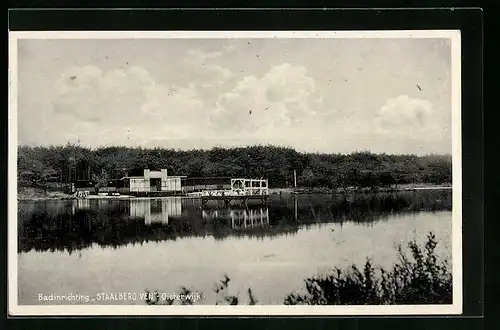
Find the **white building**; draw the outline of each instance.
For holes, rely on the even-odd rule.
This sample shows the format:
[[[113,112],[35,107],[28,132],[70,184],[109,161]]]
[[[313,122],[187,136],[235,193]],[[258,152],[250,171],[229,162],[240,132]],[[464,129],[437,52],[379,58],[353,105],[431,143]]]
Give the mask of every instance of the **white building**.
[[[181,180],[185,176],[168,176],[167,169],[162,169],[159,171],[152,171],[148,169],[144,169],[144,176],[136,176],[124,177],[123,180],[125,181],[124,185],[125,189],[131,192],[141,193],[156,192],[182,192]]]

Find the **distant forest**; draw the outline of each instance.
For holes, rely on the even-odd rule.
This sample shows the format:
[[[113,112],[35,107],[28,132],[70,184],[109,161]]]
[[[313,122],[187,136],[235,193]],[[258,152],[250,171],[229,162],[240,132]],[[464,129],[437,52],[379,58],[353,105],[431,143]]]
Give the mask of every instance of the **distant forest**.
[[[210,150],[193,150],[185,151],[157,148],[151,149],[120,147],[105,147],[94,149],[69,144],[65,146],[38,147],[18,146],[18,178],[20,185],[31,183],[44,184],[50,182],[68,182],[74,180],[92,180],[104,185],[109,180],[140,173],[146,168],[156,170],[164,168],[168,169],[170,175],[184,175],[190,177],[231,177],[268,178],[270,188],[281,188],[294,186],[294,169],[297,175],[297,184],[302,187],[377,187],[404,184],[415,184],[420,183],[441,184],[452,183],[452,158],[448,155],[429,155],[425,156],[376,154],[365,152],[357,152],[349,154],[334,154],[302,153],[290,148],[270,146],[261,146],[226,148],[215,147]]]

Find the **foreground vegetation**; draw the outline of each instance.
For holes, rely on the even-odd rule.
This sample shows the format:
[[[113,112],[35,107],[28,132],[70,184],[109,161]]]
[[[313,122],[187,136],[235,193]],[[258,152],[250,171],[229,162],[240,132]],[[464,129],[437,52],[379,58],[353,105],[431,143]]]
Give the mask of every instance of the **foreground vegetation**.
[[[344,270],[337,268],[330,274],[312,277],[305,280],[306,293],[292,293],[284,298],[284,305],[372,305],[415,304],[452,304],[452,276],[450,266],[447,260],[439,261],[435,252],[437,242],[434,233],[429,233],[425,244],[421,246],[413,239],[408,245],[410,256],[407,255],[401,246],[398,247],[398,260],[389,271],[381,267],[374,267],[371,261],[367,260],[362,271],[355,264],[349,269]],[[221,298],[216,304],[222,304],[237,305],[242,303],[240,297],[225,294],[229,285],[230,280],[227,276],[217,284],[215,291]],[[161,296],[157,291],[152,294],[148,292],[154,298],[145,300],[148,305],[171,305],[177,302],[173,299],[162,301]],[[177,301],[185,306],[197,302],[190,298],[194,291],[183,287],[180,294],[184,298]],[[258,302],[249,288],[247,304],[254,305]]]
[[[430,155],[426,156],[374,154],[367,152],[358,152],[347,155],[341,154],[323,154],[301,153],[289,148],[270,146],[262,146],[227,148],[213,148],[209,150],[194,150],[184,151],[158,148],[150,149],[119,147],[107,147],[91,149],[73,145],[65,146],[39,147],[19,146],[18,151],[18,178],[20,183],[36,183],[43,185],[49,182],[68,181],[75,178],[88,180],[88,176],[103,185],[110,179],[119,178],[127,174],[132,175],[141,174],[144,168],[157,169],[166,168],[174,175],[183,175],[191,177],[267,177],[271,188],[280,188],[293,186],[294,170],[296,171],[298,184],[303,187],[377,187],[395,185],[424,183],[435,184],[451,184],[451,156]]]
[[[437,243],[434,234],[430,233],[423,248],[414,240],[407,244],[411,252],[411,257],[407,256],[399,245],[398,252],[399,261],[389,270],[379,267],[380,276],[377,275],[377,269],[372,265],[371,260],[367,260],[362,271],[354,265],[348,270],[335,269],[333,273],[328,275],[309,278],[305,280],[307,294],[292,293],[285,298],[285,304],[297,304],[326,305],[335,304],[358,305],[405,304],[452,304],[452,278],[450,269],[447,261],[438,262],[435,250]]]

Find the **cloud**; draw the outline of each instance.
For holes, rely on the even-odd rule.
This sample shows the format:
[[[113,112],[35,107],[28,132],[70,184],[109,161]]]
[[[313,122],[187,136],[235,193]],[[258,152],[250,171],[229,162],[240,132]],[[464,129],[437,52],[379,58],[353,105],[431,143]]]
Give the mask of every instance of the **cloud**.
[[[133,122],[140,118],[139,108],[145,100],[144,91],[155,84],[145,69],[135,67],[125,70],[116,70],[104,72],[99,68],[94,66],[86,66],[84,67],[74,67],[65,71],[54,84],[54,93],[52,100],[55,114],[64,114],[73,116],[85,121],[95,122],[100,121],[108,121],[112,123],[118,119]],[[131,110],[124,117],[122,114],[127,110]]]
[[[224,68],[220,66],[216,65],[208,65],[207,67],[206,65],[206,70],[210,71],[224,79],[228,79],[232,77],[233,76],[232,72],[228,68]]]
[[[208,65],[205,65],[196,70],[191,73],[190,78],[194,86],[199,89],[201,93],[217,93],[220,91],[214,89],[221,87],[226,83],[233,77],[233,73],[227,68],[212,64]]]
[[[205,52],[199,49],[189,49],[186,53],[183,63],[185,67],[184,72],[188,80],[190,80],[199,91],[201,93],[207,96],[211,93],[217,93],[218,91],[214,90],[228,82],[234,75],[229,68],[224,67],[213,62],[213,60],[218,58],[223,55],[221,52]]]
[[[54,93],[51,98],[53,107],[52,119],[61,124],[71,125],[76,128],[68,131],[66,138],[74,139],[76,135],[84,142],[93,140],[102,143],[122,143],[132,139],[136,141],[188,136],[203,129],[204,103],[197,97],[194,84],[184,87],[165,85],[156,82],[147,70],[137,67],[105,71],[94,66],[74,67],[65,71],[54,84]],[[75,123],[82,123],[78,127]],[[94,137],[97,133],[100,137]]]
[[[220,52],[205,52],[199,49],[190,49],[187,51],[187,55],[185,61],[190,64],[193,65],[200,65],[204,64],[208,60],[220,57],[223,54]]]
[[[377,133],[384,135],[390,135],[396,138],[407,138],[421,140],[426,140],[439,138],[442,132],[437,122],[433,108],[433,104],[429,101],[419,99],[411,98],[406,95],[401,95],[397,97],[388,99],[383,107],[377,113],[375,119],[375,129]]]
[[[211,119],[212,124],[218,130],[232,134],[239,132],[243,134],[272,137],[279,134],[291,133],[290,129],[296,125],[306,122],[320,113],[319,101],[321,97],[318,93],[314,79],[308,75],[304,67],[285,63],[273,67],[260,78],[253,76],[247,76],[238,81],[232,89],[222,94],[216,102],[216,110]]]
[[[95,66],[75,67],[66,70],[55,83],[52,101],[55,121],[69,125],[81,122],[66,134],[66,139],[93,142],[119,144],[164,143],[168,140],[187,140],[202,136],[214,139],[229,139],[241,133],[251,141],[259,140],[263,143],[271,143],[291,134],[298,125],[307,126],[308,122],[317,127],[311,127],[313,131],[305,134],[313,134],[321,131],[314,119],[319,113],[317,109],[322,97],[317,93],[314,79],[307,75],[306,68],[285,63],[272,68],[260,78],[249,76],[227,85],[233,75],[229,69],[212,64],[203,66],[198,75],[199,80],[194,80],[186,86],[167,85],[157,82],[150,73],[142,67],[134,66],[107,71]]]
[[[231,43],[229,44],[224,46],[223,48],[225,52],[229,53],[235,51],[237,48],[235,44]]]

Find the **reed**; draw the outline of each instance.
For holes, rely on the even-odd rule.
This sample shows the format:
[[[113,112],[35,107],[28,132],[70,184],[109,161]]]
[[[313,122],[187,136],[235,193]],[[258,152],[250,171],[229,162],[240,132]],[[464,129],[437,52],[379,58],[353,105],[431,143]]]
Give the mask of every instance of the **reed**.
[[[390,270],[379,267],[374,267],[371,260],[367,260],[362,270],[353,264],[350,269],[344,270],[337,268],[330,274],[312,277],[305,279],[306,293],[291,293],[285,299],[285,305],[305,304],[310,305],[376,305],[399,304],[452,304],[452,277],[449,265],[447,260],[438,261],[435,249],[438,243],[434,234],[429,232],[425,245],[421,246],[413,239],[408,245],[410,256],[406,254],[401,245],[398,248],[398,260]]]

